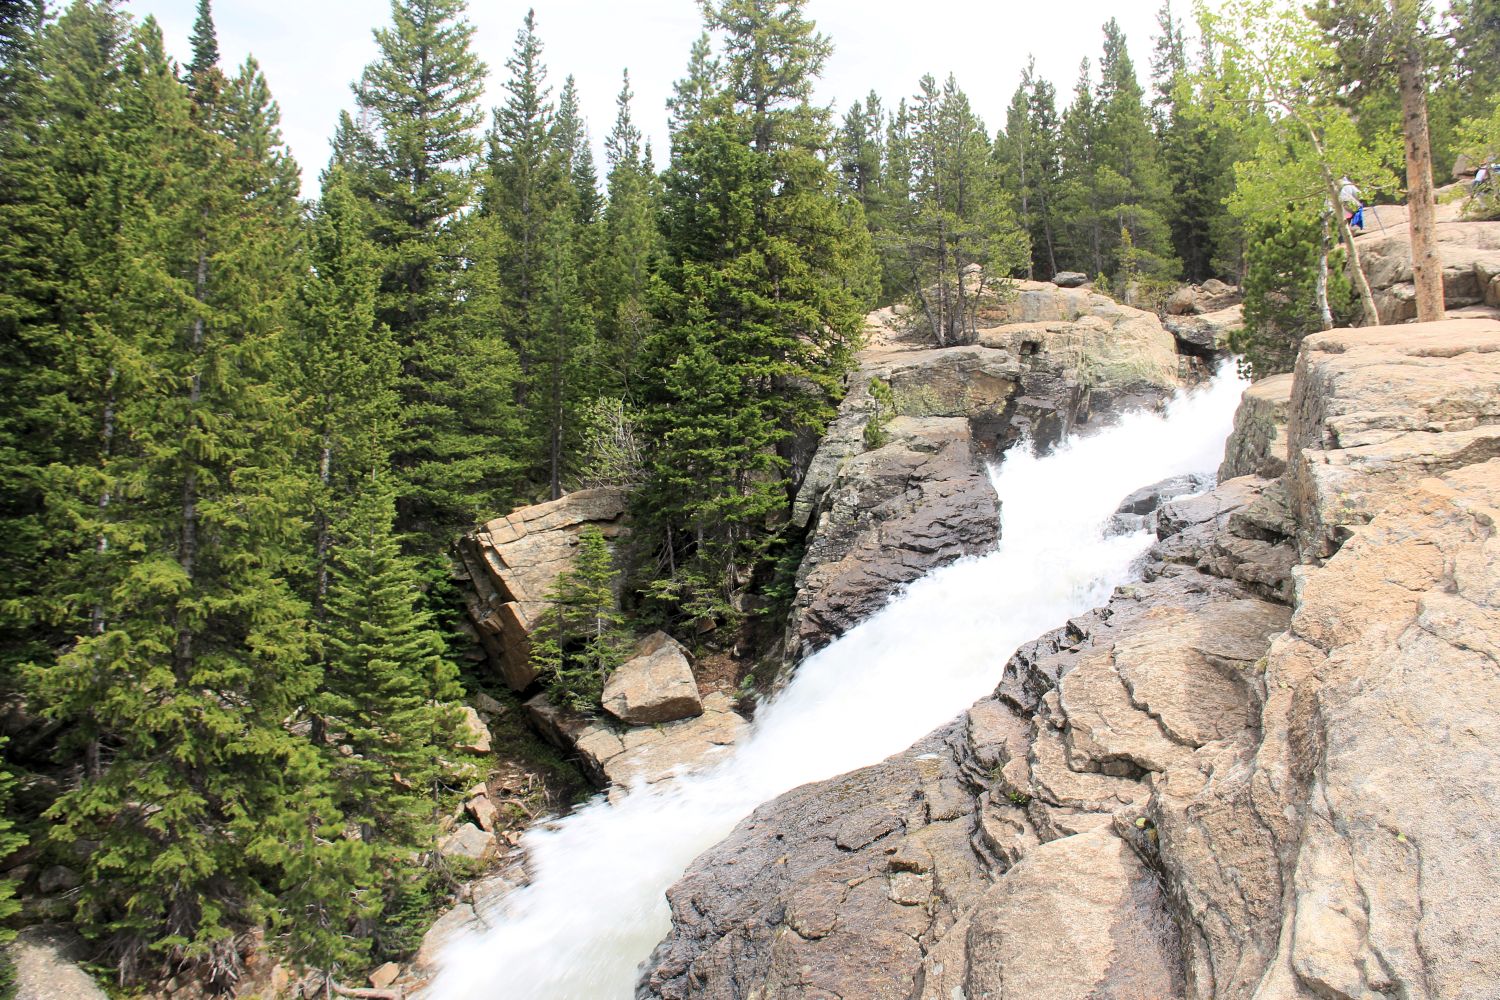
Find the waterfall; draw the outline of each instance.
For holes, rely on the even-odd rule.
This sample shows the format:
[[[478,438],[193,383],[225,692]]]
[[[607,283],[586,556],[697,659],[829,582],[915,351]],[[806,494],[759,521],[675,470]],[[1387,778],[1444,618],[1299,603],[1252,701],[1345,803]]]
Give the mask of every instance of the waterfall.
[[[634,789],[611,805],[601,797],[557,822],[534,827],[524,838],[533,882],[509,896],[491,927],[448,946],[430,1000],[630,1000],[639,967],[671,927],[664,894],[698,854],[724,838],[754,807],[796,786],[831,777],[897,754],[993,690],[1010,655],[1021,644],[1106,601],[1154,540],[1145,532],[1106,538],[1103,526],[1124,496],[1141,487],[1183,473],[1214,473],[1243,387],[1228,364],[1212,384],[1173,399],[1163,414],[1133,413],[1098,433],[1071,440],[1044,457],[1014,448],[991,474],[1001,502],[1002,539],[995,551],[939,569],[909,586],[878,613],[801,664],[789,685],[758,712],[748,736],[710,768],[673,781]]]

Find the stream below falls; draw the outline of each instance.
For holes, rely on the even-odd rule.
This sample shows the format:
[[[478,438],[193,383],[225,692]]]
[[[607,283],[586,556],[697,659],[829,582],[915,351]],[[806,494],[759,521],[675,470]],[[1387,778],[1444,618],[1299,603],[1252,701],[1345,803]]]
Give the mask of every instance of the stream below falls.
[[[1184,473],[1214,474],[1244,385],[1229,363],[1210,384],[1174,399],[1163,413],[1131,413],[1109,428],[1069,441],[1043,457],[1013,448],[991,475],[1001,503],[1002,540],[993,552],[946,566],[911,584],[878,613],[800,665],[790,683],[758,711],[748,735],[710,767],[670,782],[633,789],[613,804],[600,797],[560,820],[537,825],[523,838],[532,882],[508,896],[492,926],[449,944],[428,1000],[628,1000],[634,996],[638,967],[671,929],[665,893],[699,854],[722,839],[757,806],[798,785],[832,777],[899,753],[992,691],[1016,647],[1105,602],[1114,588],[1131,580],[1135,563],[1155,539],[1146,532],[1105,537],[1104,526],[1123,498],[1141,487]]]

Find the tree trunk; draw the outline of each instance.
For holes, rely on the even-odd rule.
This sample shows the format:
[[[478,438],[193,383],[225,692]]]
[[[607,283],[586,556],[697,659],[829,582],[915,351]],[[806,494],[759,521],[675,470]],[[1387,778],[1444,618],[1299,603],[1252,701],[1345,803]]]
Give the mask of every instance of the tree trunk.
[[[1318,266],[1316,282],[1316,294],[1320,317],[1321,329],[1325,331],[1332,329],[1334,325],[1328,295],[1329,263],[1328,264],[1329,239],[1328,215],[1325,214],[1320,226],[1320,236]],[[1338,206],[1334,205],[1331,209],[1335,214],[1338,210]]]
[[[1328,163],[1328,157],[1315,132],[1308,129],[1319,159],[1329,205],[1336,206],[1334,217],[1337,222],[1341,239],[1349,253],[1349,265],[1362,307],[1364,325],[1371,326],[1379,325],[1380,321],[1370,285],[1364,273],[1353,234],[1341,209],[1342,203],[1338,185]]]
[[[1443,265],[1435,233],[1435,211],[1425,77],[1416,45],[1411,45],[1405,52],[1398,68],[1405,144],[1408,195],[1409,234],[1415,284],[1418,322],[1441,321],[1445,317],[1442,278]]]

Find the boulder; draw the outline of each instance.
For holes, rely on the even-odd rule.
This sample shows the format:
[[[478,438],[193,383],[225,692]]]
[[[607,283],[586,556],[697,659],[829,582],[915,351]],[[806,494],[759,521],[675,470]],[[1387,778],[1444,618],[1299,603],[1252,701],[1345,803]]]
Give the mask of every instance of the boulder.
[[[1176,929],[1164,916],[1165,904],[1160,886],[1128,845],[1108,829],[1098,829],[1038,846],[991,889],[968,917],[966,972],[961,993],[928,989],[922,996],[943,1000],[956,996],[1002,1000],[1163,1000],[1185,996]]]
[[[617,537],[624,529],[625,491],[617,489],[581,490],[551,502],[519,509],[460,538],[457,544],[469,615],[494,670],[513,691],[524,691],[537,679],[530,663],[530,633],[545,607],[545,596],[562,572],[571,567],[576,556],[579,532],[588,525],[597,526],[607,538]]]
[[[498,824],[499,811],[492,800],[487,795],[481,794],[469,798],[465,804],[465,810],[482,831],[489,833],[496,832]]]
[[[1080,272],[1063,271],[1054,276],[1053,283],[1062,288],[1078,288],[1088,283],[1089,279],[1088,275]]]
[[[397,963],[387,962],[372,972],[369,977],[369,981],[372,987],[377,990],[383,990],[389,987],[401,977],[401,968]]]
[[[1169,316],[1165,321],[1165,327],[1176,339],[1179,351],[1186,354],[1205,357],[1218,357],[1230,350],[1230,338],[1244,328],[1243,309],[1242,304],[1233,304],[1224,308],[1195,315]]]
[[[454,831],[439,839],[437,847],[439,855],[445,858],[459,858],[475,862],[484,862],[490,859],[498,848],[494,835],[470,823],[459,824]]]
[[[89,947],[75,932],[57,925],[35,925],[21,930],[6,950],[14,966],[16,987],[15,1000],[107,1000],[107,995],[80,964],[92,958]]]
[[[703,714],[703,706],[685,648],[665,633],[659,631],[638,642],[631,657],[611,674],[603,690],[602,708],[627,725],[646,725],[683,719]]]
[[[475,754],[487,754],[491,752],[492,738],[488,728],[473,707],[465,705],[461,707],[462,718],[460,734],[459,748]]]
[[[1293,377],[1288,373],[1260,380],[1248,387],[1241,398],[1241,403],[1235,414],[1234,427],[1226,442],[1225,457],[1218,470],[1218,479],[1222,481],[1248,475],[1257,475],[1269,479],[1279,477],[1285,469],[1288,444],[1286,428],[1288,420]]]
[[[624,727],[606,719],[591,719],[553,704],[544,693],[527,700],[525,707],[537,729],[553,744],[569,752],[576,752],[586,774],[601,788],[610,788],[612,795],[622,794],[632,784],[653,784],[676,774],[708,765],[743,736],[749,725],[733,708],[731,698],[716,691],[703,698],[701,716],[643,727]]]
[[[1439,205],[1438,248],[1442,261],[1445,306],[1455,309],[1478,304],[1496,305],[1490,287],[1492,277],[1500,267],[1500,227],[1492,223],[1457,221],[1456,206]],[[1382,220],[1389,214],[1393,220],[1386,229],[1369,232],[1358,241],[1361,261],[1372,289],[1381,323],[1398,324],[1415,319],[1416,311],[1409,238],[1403,212],[1395,212],[1382,205]]]

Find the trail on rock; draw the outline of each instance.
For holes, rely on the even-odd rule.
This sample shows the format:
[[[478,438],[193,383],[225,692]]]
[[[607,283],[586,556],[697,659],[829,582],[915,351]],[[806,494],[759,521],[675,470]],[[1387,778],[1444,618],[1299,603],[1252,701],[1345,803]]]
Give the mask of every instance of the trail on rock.
[[[564,819],[535,828],[525,839],[533,882],[510,895],[487,931],[453,942],[443,957],[441,974],[426,996],[434,1000],[618,1000],[634,996],[638,967],[670,928],[665,893],[698,854],[724,838],[756,806],[796,786],[853,770],[900,752],[992,690],[1016,646],[1103,602],[1114,587],[1129,580],[1136,560],[1154,540],[1145,532],[1107,537],[1103,528],[1121,499],[1143,485],[1186,473],[1211,473],[1218,465],[1243,383],[1226,370],[1207,387],[1172,401],[1165,414],[1132,413],[1094,436],[1073,440],[1043,458],[1014,449],[993,476],[1001,502],[1002,541],[993,553],[947,566],[916,582],[867,621],[801,664],[791,684],[758,712],[751,735],[710,768],[671,782],[633,789],[612,804],[600,798]]]

